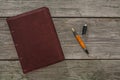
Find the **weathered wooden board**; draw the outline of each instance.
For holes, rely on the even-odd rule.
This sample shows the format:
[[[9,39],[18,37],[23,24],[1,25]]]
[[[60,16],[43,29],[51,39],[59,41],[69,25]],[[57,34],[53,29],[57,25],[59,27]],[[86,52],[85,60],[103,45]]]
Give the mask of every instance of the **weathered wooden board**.
[[[61,43],[64,54],[66,59],[120,59],[120,24],[120,19],[118,18],[53,18],[55,25],[59,38],[59,39]],[[15,49],[13,43],[8,26],[5,20],[5,18],[0,18],[0,59],[17,59],[17,54]],[[87,23],[88,25],[88,32],[86,36],[82,36],[87,46],[90,53],[90,57],[89,58],[81,48],[75,39],[71,30],[72,26],[73,27],[77,30],[77,32],[81,34],[82,26],[85,24],[83,23]]]
[[[120,80],[120,61],[118,60],[66,60],[61,62],[44,68],[33,71],[27,74],[23,74],[21,68],[21,67],[18,61],[0,61],[0,80]]]
[[[90,58],[99,59],[120,59],[120,26],[120,19],[118,18],[86,18],[58,18],[60,19],[55,18],[54,21],[59,38],[61,42],[66,59],[85,59]],[[86,22],[88,25],[88,32],[86,36],[82,36],[88,48],[91,57],[87,57],[86,55],[77,42],[74,37],[72,31],[71,33],[71,28],[74,27],[80,35],[81,34],[82,28],[82,27]]]
[[[45,6],[49,7],[51,12],[52,16],[57,17],[120,17],[120,0],[49,0],[51,1],[47,0],[0,0],[0,16],[3,17],[7,17],[12,16],[28,11],[38,8]]]

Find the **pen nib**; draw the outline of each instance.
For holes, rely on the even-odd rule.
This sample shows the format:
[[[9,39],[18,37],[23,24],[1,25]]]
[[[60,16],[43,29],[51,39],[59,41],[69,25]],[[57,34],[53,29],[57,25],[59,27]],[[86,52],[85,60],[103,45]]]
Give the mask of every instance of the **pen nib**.
[[[85,49],[85,51],[89,57],[89,53],[87,49]]]

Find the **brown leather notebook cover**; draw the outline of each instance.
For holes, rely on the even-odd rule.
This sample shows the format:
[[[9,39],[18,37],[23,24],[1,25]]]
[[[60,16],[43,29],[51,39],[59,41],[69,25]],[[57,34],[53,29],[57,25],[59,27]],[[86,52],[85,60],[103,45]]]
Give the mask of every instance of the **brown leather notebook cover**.
[[[9,26],[13,39],[20,62],[24,73],[26,73],[33,70],[47,66],[51,64],[57,63],[58,62],[64,60],[64,56],[62,51],[58,37],[53,23],[52,19],[50,15],[49,9],[45,7],[43,7],[32,11],[21,14],[10,18],[7,18],[7,22]]]

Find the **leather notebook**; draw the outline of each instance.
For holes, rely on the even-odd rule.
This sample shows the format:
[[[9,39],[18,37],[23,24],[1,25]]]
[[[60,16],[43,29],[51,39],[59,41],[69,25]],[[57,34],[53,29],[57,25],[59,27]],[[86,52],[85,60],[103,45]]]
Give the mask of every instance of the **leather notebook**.
[[[7,22],[15,45],[16,50],[18,54],[19,59],[23,70],[23,73],[27,73],[28,72],[39,68],[43,68],[44,67],[58,62],[64,60],[64,57],[63,52],[61,47],[60,42],[57,35],[56,30],[53,23],[49,10],[47,7],[43,7],[32,11],[27,12],[13,17],[7,18]]]

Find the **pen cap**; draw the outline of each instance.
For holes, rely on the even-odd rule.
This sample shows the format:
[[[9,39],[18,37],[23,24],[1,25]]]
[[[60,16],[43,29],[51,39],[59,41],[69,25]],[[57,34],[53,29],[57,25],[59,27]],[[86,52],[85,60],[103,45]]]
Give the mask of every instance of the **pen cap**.
[[[82,29],[82,35],[86,34],[87,30],[87,24],[85,24]]]

